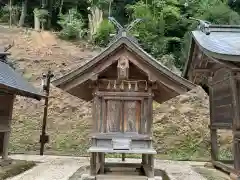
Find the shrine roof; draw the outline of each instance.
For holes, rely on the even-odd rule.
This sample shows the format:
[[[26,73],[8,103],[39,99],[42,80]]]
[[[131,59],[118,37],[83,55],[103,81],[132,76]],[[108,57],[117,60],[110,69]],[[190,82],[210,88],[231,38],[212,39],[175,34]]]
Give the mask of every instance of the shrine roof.
[[[159,74],[163,74],[169,78],[170,80],[175,82],[180,86],[189,90],[197,86],[194,85],[194,84],[178,75],[173,72],[163,65],[149,54],[140,47],[134,39],[126,35],[127,36],[117,36],[114,41],[109,44],[109,46],[100,53],[88,62],[82,66],[63,76],[58,79],[56,79],[51,83],[57,87],[64,89],[63,86],[68,83],[72,81],[77,77],[81,76],[82,75],[88,70],[92,67],[94,66],[100,61],[108,56],[110,56],[114,51],[123,46],[126,47],[132,52],[136,54],[147,64],[157,70]],[[93,71],[90,78],[89,76],[88,79],[89,79],[95,75]]]
[[[0,53],[0,89],[2,89],[6,91],[14,94],[32,98],[39,100],[43,97],[45,96],[42,94],[22,77],[21,76],[21,75],[13,70],[12,67],[9,66],[1,56],[2,55],[7,55],[10,53]]]
[[[192,43],[196,43],[203,52],[204,53],[208,56],[221,60],[226,61],[234,61],[239,62],[240,60],[239,58],[240,54],[240,26],[235,25],[209,25],[209,32],[210,34],[208,35],[200,29],[195,30],[191,32],[191,39]],[[191,61],[192,52],[194,47],[192,46],[191,45],[189,52],[189,56],[187,61],[185,67],[183,74],[183,77],[185,77],[188,70],[189,64],[191,64],[192,59]]]

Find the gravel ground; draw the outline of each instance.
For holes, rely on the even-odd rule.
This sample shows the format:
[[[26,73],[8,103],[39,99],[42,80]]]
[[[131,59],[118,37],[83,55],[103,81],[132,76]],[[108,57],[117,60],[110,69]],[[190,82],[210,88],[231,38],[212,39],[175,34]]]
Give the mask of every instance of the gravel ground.
[[[83,166],[89,165],[89,158],[79,157],[55,156],[49,156],[27,155],[12,155],[11,158],[15,159],[36,161],[39,162],[38,165],[30,170],[12,178],[6,180],[69,180],[70,177],[76,174],[77,170]],[[208,180],[193,170],[192,165],[202,165],[205,163],[199,162],[181,162],[177,161],[159,160],[155,160],[155,167],[163,170],[167,173],[171,180]],[[120,162],[122,159],[110,158],[105,161],[110,162]],[[141,163],[139,159],[127,159],[126,163],[127,162],[137,163],[137,162]],[[79,172],[79,177],[81,174]],[[75,177],[76,180],[76,175]]]

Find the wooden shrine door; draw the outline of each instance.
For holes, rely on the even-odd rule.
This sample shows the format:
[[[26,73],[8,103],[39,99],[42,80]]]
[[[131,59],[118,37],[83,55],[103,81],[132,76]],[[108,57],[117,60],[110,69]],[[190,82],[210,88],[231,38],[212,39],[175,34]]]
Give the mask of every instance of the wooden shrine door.
[[[141,101],[135,100],[107,100],[106,103],[106,131],[107,133],[112,132],[134,132],[138,133],[140,129],[141,113]]]

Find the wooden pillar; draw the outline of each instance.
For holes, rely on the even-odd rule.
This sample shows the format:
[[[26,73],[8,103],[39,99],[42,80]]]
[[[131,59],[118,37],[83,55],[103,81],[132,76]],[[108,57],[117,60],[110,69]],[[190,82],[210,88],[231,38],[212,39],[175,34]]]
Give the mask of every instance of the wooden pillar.
[[[107,131],[107,126],[106,111],[106,100],[105,102],[104,98],[102,98],[102,105],[101,116],[101,120],[100,124],[101,128],[101,132],[106,133]]]
[[[105,166],[104,168],[105,164],[105,153],[100,153],[100,174],[104,174],[104,170]]]
[[[218,159],[218,150],[217,135],[217,129],[211,129],[211,126],[210,128],[211,144],[211,158],[213,161],[217,161]]]
[[[211,157],[212,161],[214,161],[218,160],[218,151],[217,134],[217,129],[212,126],[213,124],[213,95],[212,81],[212,77],[209,77],[208,81],[209,91],[209,102],[210,118],[210,124],[209,128],[210,128],[211,146]]]
[[[233,121],[232,126],[233,124],[233,150],[234,164],[234,168],[238,171],[240,171],[240,114],[239,105],[240,105],[239,101],[240,95],[239,90],[240,86],[240,80],[238,79],[240,75],[240,73],[238,72],[233,72],[231,75],[231,87],[233,94],[233,108],[234,114]]]
[[[122,160],[124,163],[126,156],[126,154],[124,153],[122,153]]]
[[[146,154],[142,154],[142,165],[146,165],[147,163],[147,155]]]
[[[98,86],[97,81],[93,81],[92,86],[93,89],[94,87],[93,100],[92,110],[93,124],[93,133],[100,132],[101,132],[101,127],[102,127],[100,123],[101,123],[101,100],[97,93],[98,93],[99,89]]]
[[[9,142],[10,132],[4,132],[3,148],[3,151],[2,156],[3,160],[7,160],[8,158],[8,150]]]
[[[12,117],[13,107],[14,103],[15,95],[11,94],[5,94],[5,98],[7,98],[6,104],[4,104],[8,107],[6,107],[9,112],[8,114],[8,116],[9,114],[8,119],[5,125],[8,125],[6,126],[10,128],[2,134],[4,134],[3,141],[3,145],[2,158],[3,160],[7,160],[8,158],[8,151],[9,141],[11,129],[11,125]]]
[[[149,95],[148,100],[148,117],[147,115],[148,119],[147,130],[147,134],[152,135],[152,130],[153,114],[153,109],[152,111],[153,107],[152,109],[153,103],[152,89],[150,86],[148,90]]]
[[[153,178],[154,176],[154,156],[155,155],[151,154],[149,155],[148,156],[148,165],[149,167],[148,178]]]
[[[97,153],[93,152],[91,153],[90,162],[90,175],[92,176],[96,176],[96,172],[97,174],[96,169],[96,165],[97,161],[96,163],[97,155]]]
[[[101,132],[100,120],[100,109],[98,108],[102,107],[100,105],[100,101],[98,96],[94,95],[95,96],[94,99],[92,107],[93,124],[93,130],[94,134],[96,132]]]

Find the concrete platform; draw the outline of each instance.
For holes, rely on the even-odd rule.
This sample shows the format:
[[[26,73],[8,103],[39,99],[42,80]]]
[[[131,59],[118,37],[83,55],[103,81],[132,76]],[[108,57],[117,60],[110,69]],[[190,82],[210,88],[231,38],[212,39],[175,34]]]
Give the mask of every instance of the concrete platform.
[[[90,159],[87,157],[82,157],[60,156],[51,156],[43,155],[45,156],[33,155],[24,155],[21,154],[17,155],[11,155],[10,157],[13,159],[33,161],[40,162],[33,168],[25,172],[14,177],[9,178],[6,180],[69,180],[73,175],[75,173],[79,170],[84,166],[89,166]],[[195,162],[183,161],[185,162],[177,161],[159,160],[155,160],[155,166],[156,168],[166,172],[170,179],[171,180],[207,180],[203,176],[193,170],[192,165],[196,166],[197,165],[204,166],[205,162]],[[113,163],[118,162],[122,162],[121,158],[107,158],[106,162]],[[126,163],[140,163],[142,159],[132,159],[128,158],[130,159],[126,159]],[[81,174],[71,179],[72,180],[81,180]],[[123,180],[129,179],[130,180],[135,180],[130,176],[124,178],[121,173]],[[114,178],[110,180],[118,180],[117,176],[121,176],[118,174],[114,174]],[[141,180],[141,178],[147,178],[143,176],[138,176],[136,180]],[[105,176],[106,180],[111,179]],[[152,180],[159,180],[155,178]],[[87,171],[82,173],[88,173]]]

